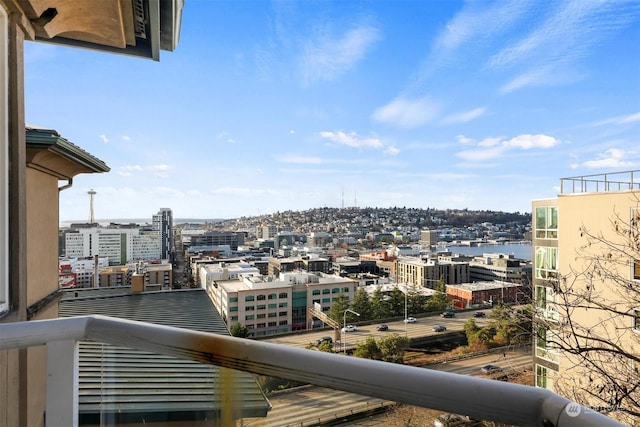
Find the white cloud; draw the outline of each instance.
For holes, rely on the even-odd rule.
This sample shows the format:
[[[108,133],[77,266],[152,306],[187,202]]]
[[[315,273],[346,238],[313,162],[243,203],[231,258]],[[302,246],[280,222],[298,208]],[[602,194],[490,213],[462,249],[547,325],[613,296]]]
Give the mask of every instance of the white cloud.
[[[525,134],[515,137],[510,140],[502,142],[506,147],[515,147],[524,149],[537,148],[551,148],[560,143],[557,139],[551,136],[543,135],[538,135]]]
[[[629,161],[628,159],[637,153],[634,152],[621,150],[621,149],[612,148],[596,156],[596,159],[586,161],[582,163],[582,166],[589,168],[607,168],[630,167],[636,167],[640,162]]]
[[[386,154],[391,155],[395,155],[399,154],[400,150],[397,147],[393,146],[388,146],[384,152]]]
[[[448,124],[465,123],[473,120],[485,114],[486,108],[482,107],[468,111],[449,115],[443,119],[443,123]]]
[[[498,145],[504,140],[500,137],[489,137],[482,140],[478,143],[478,147],[492,147]]]
[[[379,33],[377,29],[369,25],[362,25],[347,31],[338,38],[324,34],[317,38],[306,42],[303,48],[303,54],[300,60],[300,67],[305,82],[310,83],[321,80],[332,80],[354,67],[364,56],[366,52],[379,38]]]
[[[618,116],[599,121],[591,124],[591,126],[615,125],[616,125],[640,122],[640,112],[622,116]]]
[[[552,81],[552,71],[548,66],[543,68],[525,73],[519,75],[501,87],[499,91],[502,93],[510,93],[525,87],[549,85]]]
[[[108,143],[109,141],[108,137],[104,134],[100,134],[102,135],[99,135],[99,137],[102,141],[104,143]]]
[[[324,131],[320,134],[322,138],[328,139],[333,142],[355,148],[367,148],[382,149],[384,146],[383,142],[379,139],[375,138],[362,138],[356,132],[347,133],[340,131],[336,132]]]
[[[480,161],[484,161],[500,157],[504,154],[505,150],[506,151],[504,146],[496,146],[491,148],[471,150],[466,150],[456,153],[456,157],[457,156],[467,161],[476,162]]]
[[[465,145],[473,143],[475,141],[471,138],[469,138],[463,135],[457,135],[456,138],[461,144]]]
[[[375,110],[372,116],[375,121],[392,124],[402,128],[413,128],[418,127],[434,119],[438,113],[439,108],[436,104],[425,97],[416,99],[409,99],[398,97],[391,101],[390,103]]]
[[[118,175],[123,176],[132,176],[136,173],[144,172],[148,172],[155,176],[164,178],[169,176],[169,172],[174,169],[172,166],[164,164],[160,164],[156,165],[145,166],[137,165],[126,165],[118,167]]]
[[[131,140],[131,138],[129,136],[125,135],[123,135],[122,138],[122,140],[126,142],[130,142]]]
[[[553,137],[541,134],[535,135],[527,134],[523,134],[508,140],[500,138],[486,138],[479,142],[476,149],[471,149],[460,151],[455,155],[467,161],[474,162],[484,161],[501,157],[511,150],[516,149],[526,150],[535,149],[550,149],[561,142]],[[460,140],[460,135],[457,139]]]
[[[289,132],[289,134],[294,135],[295,134],[295,130],[291,129]]]

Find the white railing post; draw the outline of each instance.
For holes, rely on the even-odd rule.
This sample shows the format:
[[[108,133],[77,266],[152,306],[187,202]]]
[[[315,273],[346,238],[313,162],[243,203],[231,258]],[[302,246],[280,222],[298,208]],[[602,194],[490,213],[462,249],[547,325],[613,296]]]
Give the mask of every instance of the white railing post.
[[[78,381],[79,347],[77,340],[64,340],[62,341],[51,341],[46,344],[47,356],[46,405],[46,426],[61,426],[78,427]]]

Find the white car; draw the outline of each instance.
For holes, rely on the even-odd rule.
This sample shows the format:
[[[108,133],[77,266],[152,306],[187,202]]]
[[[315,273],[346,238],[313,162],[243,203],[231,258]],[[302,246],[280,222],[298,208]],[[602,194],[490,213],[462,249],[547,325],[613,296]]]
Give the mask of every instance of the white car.
[[[346,326],[342,328],[342,332],[353,332],[357,330],[357,327],[354,325],[346,325]]]
[[[418,320],[414,317],[409,317],[404,320],[405,323],[416,323],[417,321]]]

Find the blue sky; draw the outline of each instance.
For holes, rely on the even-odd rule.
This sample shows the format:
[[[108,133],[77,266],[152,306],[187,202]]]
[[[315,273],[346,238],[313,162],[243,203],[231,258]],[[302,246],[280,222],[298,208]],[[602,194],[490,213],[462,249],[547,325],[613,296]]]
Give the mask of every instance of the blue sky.
[[[88,220],[90,187],[94,189],[96,218],[148,218],[162,207],[172,208],[176,218],[229,218],[319,207],[374,207],[459,208],[530,212],[532,200],[556,196],[561,177],[640,169],[640,1],[399,1],[222,1],[186,0],[178,49],[161,53],[160,62],[30,42],[25,45],[26,123],[59,130],[61,135],[107,163],[111,173],[76,176],[73,187],[60,194],[60,220]]]

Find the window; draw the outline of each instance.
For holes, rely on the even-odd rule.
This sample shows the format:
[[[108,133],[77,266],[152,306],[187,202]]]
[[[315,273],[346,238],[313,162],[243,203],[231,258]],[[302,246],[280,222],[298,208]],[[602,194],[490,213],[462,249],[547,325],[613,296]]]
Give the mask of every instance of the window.
[[[312,291],[312,295],[320,295],[320,291],[319,289],[315,289]]]
[[[277,304],[275,303],[270,303],[269,305],[268,303],[268,307],[269,309],[273,309],[277,308]]]
[[[632,314],[633,318],[632,323],[632,327],[633,331],[638,332],[640,333],[640,308],[637,308],[632,310]]]
[[[535,294],[536,314],[543,318],[558,321],[559,319],[559,314],[556,309],[556,293],[552,287],[536,285],[535,290]]]
[[[286,299],[288,298],[288,294],[286,293],[280,293],[279,296],[280,299]]]
[[[266,298],[266,296],[262,294],[257,296],[257,300],[265,300]]]
[[[331,302],[331,298],[323,298],[322,301],[322,303],[329,303]]]
[[[554,369],[541,365],[536,364],[535,369],[535,387],[545,388],[549,390],[554,390],[554,384],[557,373]]]
[[[265,328],[266,326],[266,324],[264,323],[258,323],[257,326],[257,328]]]
[[[264,304],[261,304],[257,305],[256,309],[258,310],[262,310],[266,309],[266,305]]]
[[[234,306],[230,307],[229,311],[232,312],[236,312],[238,311],[238,307],[237,306]]]
[[[229,297],[229,301],[230,303],[232,302],[236,302],[238,301],[238,297],[236,296],[232,297]]]
[[[254,320],[255,318],[255,316],[253,315],[246,315],[245,318],[245,320]]]
[[[245,309],[247,311],[254,311],[255,309],[255,307],[253,306],[246,306]]]
[[[535,278],[540,279],[550,279],[557,278],[558,259],[558,250],[556,247],[536,246],[535,249],[535,258],[534,262],[535,268]]]
[[[558,362],[558,358],[559,354],[557,350],[557,343],[553,341],[555,341],[556,337],[556,333],[552,330],[550,330],[541,325],[537,327],[535,355],[542,358],[555,362]]]
[[[319,299],[314,299],[313,298],[312,303],[316,304],[317,303],[319,304],[321,300]]]
[[[287,302],[281,302],[280,304],[279,302],[279,307],[281,308],[286,307],[288,306]]]
[[[334,294],[339,293],[340,293],[340,289],[338,288],[333,288],[331,292]]]
[[[279,316],[287,316],[288,314],[288,312],[286,311],[280,311],[279,314]]]
[[[254,301],[254,296],[252,295],[248,295],[246,296],[245,297],[245,302],[252,301]]]
[[[271,327],[277,326],[277,322],[273,321],[274,322],[268,322],[268,326]]]
[[[545,367],[540,365],[536,365],[536,369],[535,386],[541,388],[547,388],[547,375],[548,377],[547,368]]]
[[[287,325],[288,323],[288,321],[286,320],[281,320],[280,322],[279,320],[279,325]],[[286,332],[286,330],[283,331]]]
[[[238,316],[231,316],[231,321],[238,321]]]
[[[342,290],[343,293],[347,293],[349,292],[349,288],[347,287],[343,287]]]
[[[275,294],[269,294],[268,297],[269,300],[276,299],[277,297],[278,296],[274,293]]]
[[[557,239],[558,233],[557,207],[536,207],[536,224],[535,237],[543,239]]]
[[[277,317],[277,313],[275,312],[270,312],[272,313],[268,313],[268,317],[271,318]]]
[[[263,319],[267,316],[264,313],[263,314],[259,314],[255,317],[258,319]]]
[[[633,275],[632,273],[633,280],[640,280],[640,259],[634,259],[633,262]]]
[[[331,293],[330,289],[323,289],[322,292],[322,294],[329,294]]]

